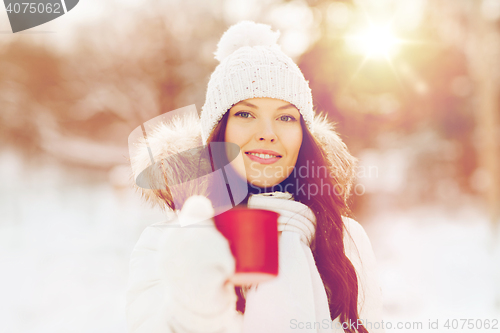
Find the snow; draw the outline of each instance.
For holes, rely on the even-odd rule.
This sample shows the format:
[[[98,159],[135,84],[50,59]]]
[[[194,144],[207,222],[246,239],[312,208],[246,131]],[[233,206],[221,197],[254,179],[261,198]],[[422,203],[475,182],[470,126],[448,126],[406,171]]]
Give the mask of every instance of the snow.
[[[47,160],[28,168],[26,161],[12,151],[3,151],[0,155],[0,217],[0,296],[0,332],[33,333],[126,332],[125,315],[125,293],[127,285],[129,255],[144,226],[163,220],[164,215],[142,203],[137,194],[120,187],[114,187],[104,179],[98,180]],[[500,319],[500,264],[499,235],[494,236],[484,212],[473,203],[452,211],[439,205],[418,206],[403,210],[384,208],[373,212],[363,223],[371,240],[379,265],[379,278],[385,299],[385,322],[422,322],[423,329],[394,329],[386,331],[423,332],[428,331],[429,321],[439,320],[439,331],[446,330],[443,326],[446,319]],[[454,332],[472,331],[458,328]]]
[[[422,206],[402,211],[380,212],[373,216],[366,227],[378,260],[379,276],[384,297],[385,311],[385,319],[395,325],[396,322],[416,321],[424,323],[422,329],[402,329],[406,332],[436,331],[428,328],[429,321],[439,320],[439,330],[445,330],[444,325],[447,319],[458,319],[460,326],[454,332],[470,332],[470,329],[461,329],[462,325],[461,319],[496,319],[500,322],[500,260],[499,233],[493,234],[490,222],[482,212],[472,206],[466,206],[452,212],[436,205],[434,206]]]
[[[110,333],[117,332],[126,332],[125,317],[125,293],[128,275],[128,261],[131,251],[141,232],[145,226],[163,220],[163,215],[140,202],[139,197],[130,190],[115,189],[110,184],[80,179],[56,164],[38,165],[35,170],[23,170],[23,160],[13,152],[3,152],[0,156],[0,180],[2,184],[0,192],[0,210],[2,218],[0,224],[0,263],[1,267],[0,284],[0,331],[21,333],[94,332]]]

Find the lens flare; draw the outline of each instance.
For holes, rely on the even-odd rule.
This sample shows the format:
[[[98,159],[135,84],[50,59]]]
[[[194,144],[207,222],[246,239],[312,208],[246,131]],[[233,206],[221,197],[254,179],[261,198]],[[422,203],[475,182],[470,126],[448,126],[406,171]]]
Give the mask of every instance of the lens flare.
[[[346,40],[352,51],[362,54],[369,58],[384,58],[389,59],[397,53],[400,42],[398,38],[396,38],[389,27],[373,26],[365,30],[349,36],[347,36]]]

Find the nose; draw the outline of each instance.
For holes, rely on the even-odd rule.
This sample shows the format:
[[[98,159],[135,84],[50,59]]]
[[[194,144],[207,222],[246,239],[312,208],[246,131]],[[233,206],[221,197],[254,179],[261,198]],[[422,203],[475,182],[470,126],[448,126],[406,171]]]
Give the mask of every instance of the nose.
[[[273,142],[277,141],[277,136],[271,122],[266,121],[261,123],[261,130],[257,132],[257,137],[256,137],[258,141],[266,141]]]

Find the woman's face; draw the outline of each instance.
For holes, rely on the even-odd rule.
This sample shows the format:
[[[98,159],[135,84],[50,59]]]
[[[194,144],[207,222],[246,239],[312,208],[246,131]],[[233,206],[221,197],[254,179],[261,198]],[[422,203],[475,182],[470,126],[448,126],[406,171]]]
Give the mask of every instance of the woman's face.
[[[263,187],[269,187],[280,183],[290,175],[296,163],[302,141],[302,128],[300,122],[300,113],[294,105],[281,100],[269,98],[252,98],[237,103],[230,109],[225,134],[225,141],[237,144],[241,149],[244,165],[235,165],[236,171],[254,186]]]

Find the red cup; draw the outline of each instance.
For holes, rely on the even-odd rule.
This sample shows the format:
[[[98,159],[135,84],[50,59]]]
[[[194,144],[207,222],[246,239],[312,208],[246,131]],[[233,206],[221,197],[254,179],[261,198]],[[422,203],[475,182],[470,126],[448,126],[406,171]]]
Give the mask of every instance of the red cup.
[[[258,283],[272,279],[278,275],[278,220],[279,214],[275,212],[261,209],[253,209],[237,207],[214,217],[216,227],[229,241],[230,248],[235,259],[236,267],[234,276],[229,279],[236,285],[249,285]]]

